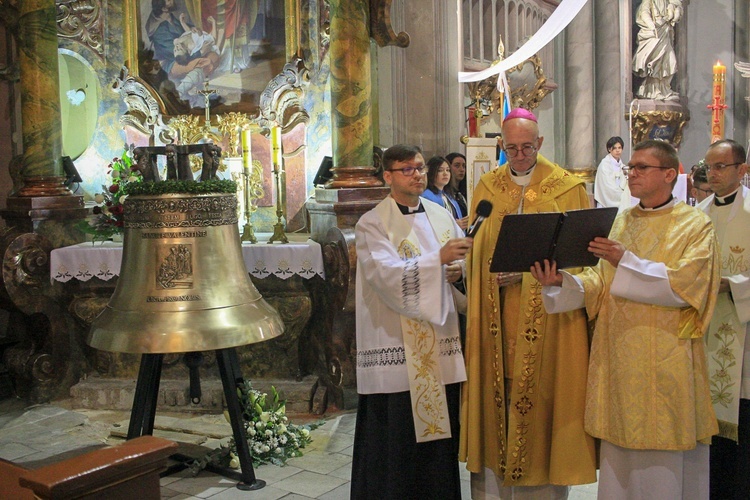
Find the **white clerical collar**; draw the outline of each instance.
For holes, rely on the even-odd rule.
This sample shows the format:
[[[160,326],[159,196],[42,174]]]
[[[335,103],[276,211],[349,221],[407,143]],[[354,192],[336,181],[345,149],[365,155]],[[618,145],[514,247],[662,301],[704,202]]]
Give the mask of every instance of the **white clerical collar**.
[[[529,184],[531,179],[531,176],[537,164],[536,162],[534,165],[525,172],[516,172],[513,168],[509,166],[511,174],[511,178],[516,185],[525,186]]]
[[[715,194],[714,203],[717,206],[722,206],[729,205],[733,203],[736,196],[742,186],[740,184],[736,190],[731,193],[721,197]]]
[[[403,215],[409,215],[423,212],[425,211],[423,206],[420,201],[420,203],[413,207],[400,204],[400,203],[396,202],[397,206]]]
[[[638,206],[641,210],[648,211],[658,211],[668,209],[674,207],[679,200],[670,195],[670,199],[666,202],[658,206],[652,208],[648,208],[644,207],[640,202]]]

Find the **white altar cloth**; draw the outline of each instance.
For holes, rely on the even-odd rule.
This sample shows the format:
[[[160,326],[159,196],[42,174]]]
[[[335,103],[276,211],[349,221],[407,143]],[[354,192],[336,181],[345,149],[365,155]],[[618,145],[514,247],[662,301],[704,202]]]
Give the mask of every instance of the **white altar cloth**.
[[[324,279],[324,271],[321,247],[318,243],[308,238],[308,234],[300,235],[292,233],[287,235],[289,244],[272,244],[262,243],[270,238],[271,234],[256,234],[259,244],[242,243],[242,251],[247,271],[254,277],[261,279],[273,275],[283,279],[296,275],[309,279],[317,275]],[[87,281],[95,277],[104,280],[109,280],[119,275],[121,263],[123,244],[119,242],[104,241],[106,242],[87,242],[52,250],[50,260],[50,273],[51,281],[67,282],[72,279]]]

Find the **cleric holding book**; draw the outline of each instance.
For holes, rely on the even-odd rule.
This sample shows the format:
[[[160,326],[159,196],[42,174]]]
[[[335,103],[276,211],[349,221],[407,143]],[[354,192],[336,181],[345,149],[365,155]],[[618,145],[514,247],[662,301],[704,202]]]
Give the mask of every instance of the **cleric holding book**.
[[[489,266],[504,214],[566,211],[587,208],[589,204],[583,181],[538,154],[542,144],[536,117],[529,111],[518,108],[510,112],[502,124],[502,145],[510,162],[482,176],[474,191],[470,220],[474,220],[479,203],[485,199],[492,203],[493,211],[475,237],[472,252],[467,260],[469,305],[465,355],[468,379],[462,391],[462,414],[460,458],[471,473],[472,498],[496,498],[527,494],[555,498],[566,497],[570,485],[596,482],[594,440],[584,432],[583,419],[589,349],[586,318],[583,310],[547,315],[541,306],[541,285],[528,273],[490,273]]]
[[[536,263],[531,272],[543,286],[544,307],[549,313],[584,309],[596,322],[592,342],[586,399],[585,428],[589,434],[601,440],[598,498],[667,498],[704,499],[709,497],[709,439],[719,430],[712,406],[703,335],[709,326],[720,284],[720,264],[714,228],[708,215],[673,198],[671,192],[680,170],[676,150],[666,142],[649,140],[636,145],[627,169],[629,188],[640,203],[618,215],[608,238],[594,238],[588,249],[601,259],[598,264],[574,276],[557,270],[554,262]]]

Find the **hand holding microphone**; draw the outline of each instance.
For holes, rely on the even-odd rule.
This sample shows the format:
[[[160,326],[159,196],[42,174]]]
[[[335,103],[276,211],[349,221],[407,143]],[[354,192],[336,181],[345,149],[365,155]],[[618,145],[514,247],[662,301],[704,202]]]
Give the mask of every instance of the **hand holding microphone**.
[[[466,255],[472,247],[472,238],[476,235],[483,221],[491,214],[492,208],[492,203],[486,200],[481,200],[478,204],[476,210],[477,215],[470,227],[466,238],[454,238],[450,240],[441,248],[440,255],[442,264],[449,264],[455,261],[464,259]]]
[[[493,206],[491,202],[487,200],[482,200],[477,204],[476,211],[476,217],[473,223],[469,227],[467,234],[467,237],[472,238],[476,235],[482,223],[486,218],[490,216]]]

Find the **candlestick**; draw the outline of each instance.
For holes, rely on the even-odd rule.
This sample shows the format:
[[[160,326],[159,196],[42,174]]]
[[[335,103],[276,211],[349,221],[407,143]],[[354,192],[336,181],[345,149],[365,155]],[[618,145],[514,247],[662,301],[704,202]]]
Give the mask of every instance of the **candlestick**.
[[[284,185],[285,187],[285,173],[283,169],[283,162],[281,136],[281,127],[274,125],[271,129],[271,135],[272,157],[275,180],[276,198],[276,206],[277,222],[274,226],[274,231],[268,243],[279,241],[282,243],[288,243],[288,239],[284,231],[284,225],[281,218],[285,215]]]
[[[257,240],[250,220],[252,212],[252,201],[250,196],[252,167],[251,144],[251,131],[248,129],[243,129],[241,133],[241,138],[243,165],[244,196],[245,214],[245,223],[241,237],[241,241],[249,241],[254,244]]]
[[[713,67],[712,103],[706,107],[712,110],[711,131],[711,144],[724,138],[724,110],[728,108],[725,103],[725,95],[726,67],[718,61]]]

